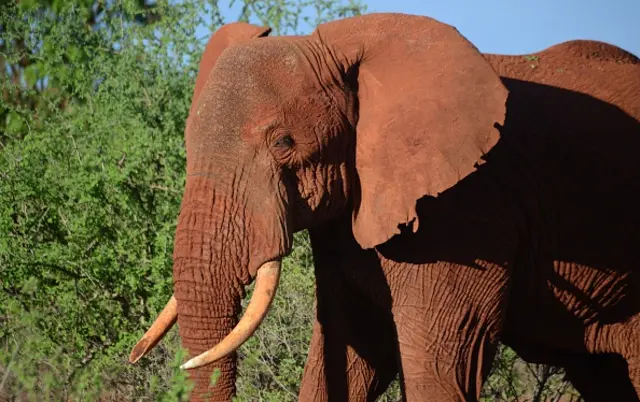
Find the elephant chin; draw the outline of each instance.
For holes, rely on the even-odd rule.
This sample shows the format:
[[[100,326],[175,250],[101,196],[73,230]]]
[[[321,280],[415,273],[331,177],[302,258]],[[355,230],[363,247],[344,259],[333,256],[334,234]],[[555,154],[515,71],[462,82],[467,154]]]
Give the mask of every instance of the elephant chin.
[[[281,263],[279,260],[266,262],[257,271],[256,284],[253,294],[244,314],[235,327],[221,342],[207,351],[193,358],[182,365],[181,369],[193,369],[211,363],[232,353],[252,336],[266,316],[273,300],[278,286],[280,275]],[[134,347],[129,357],[130,363],[135,363],[152,349],[164,336],[175,323],[177,318],[177,302],[173,294],[168,303],[149,329]]]

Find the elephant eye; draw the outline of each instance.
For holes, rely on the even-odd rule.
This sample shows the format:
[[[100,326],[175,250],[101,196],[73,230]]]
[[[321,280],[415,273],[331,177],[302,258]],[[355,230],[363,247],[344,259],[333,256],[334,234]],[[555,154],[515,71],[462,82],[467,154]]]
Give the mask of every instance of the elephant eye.
[[[294,145],[294,141],[293,139],[290,135],[286,135],[279,138],[275,141],[275,146],[281,148],[290,148]]]

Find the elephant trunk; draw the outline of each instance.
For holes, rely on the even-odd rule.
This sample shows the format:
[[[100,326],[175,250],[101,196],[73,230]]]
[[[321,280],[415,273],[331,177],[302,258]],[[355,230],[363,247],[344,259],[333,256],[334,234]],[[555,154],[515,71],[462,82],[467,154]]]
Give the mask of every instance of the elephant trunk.
[[[201,354],[220,341],[233,327],[236,321],[236,317],[220,317],[206,316],[211,306],[209,302],[190,302],[184,310],[192,311],[196,314],[206,314],[202,316],[191,316],[184,312],[179,313],[178,324],[183,347],[188,350],[191,357]],[[190,401],[230,401],[235,393],[236,365],[236,355],[232,353],[218,360],[212,364],[189,370],[188,374],[189,378],[194,384],[194,388],[191,393]],[[215,376],[218,369],[220,374]]]
[[[238,181],[226,180],[218,171],[210,173],[199,173],[188,175],[176,233],[173,260],[174,295],[177,305],[177,321],[183,347],[187,349],[191,359],[182,366],[188,370],[189,376],[195,383],[195,388],[192,392],[192,400],[203,398],[216,401],[230,401],[235,392],[236,366],[236,350],[256,329],[265,316],[275,294],[280,272],[280,257],[288,243],[283,241],[282,225],[266,225],[262,220],[278,215],[276,210],[262,209],[257,217],[250,213],[243,195],[249,194],[241,188],[230,188]],[[245,294],[245,288],[255,277],[256,283],[252,298],[241,320],[237,321]],[[212,374],[217,381],[211,385]],[[262,229],[269,226],[274,232]],[[215,184],[212,176],[218,179]]]
[[[274,180],[256,180],[250,184],[238,178],[242,175],[226,163],[216,163],[213,169],[212,157],[207,166],[187,165],[187,179],[175,237],[173,263],[174,295],[156,321],[134,348],[129,359],[134,363],[150,350],[177,320],[183,347],[188,351],[190,360],[183,365],[196,386],[191,395],[192,400],[230,401],[235,392],[236,366],[235,350],[251,336],[265,316],[275,294],[280,272],[280,260],[291,248],[292,238],[286,218],[282,193]],[[255,278],[256,285],[249,305],[239,323],[240,301],[245,297],[245,288]],[[211,385],[212,374],[217,380]]]
[[[251,280],[247,271],[248,247],[245,240],[247,236],[238,232],[244,229],[234,224],[239,219],[244,219],[241,208],[236,207],[235,203],[213,186],[212,181],[205,177],[188,177],[176,231],[173,260],[174,295],[177,302],[177,321],[183,348],[187,349],[191,359],[215,346],[231,332],[237,323],[237,318],[241,310],[240,302],[245,295],[244,288]],[[235,392],[236,364],[236,353],[231,353],[210,364],[187,371],[190,378],[195,384],[190,400],[230,401]],[[216,379],[215,384],[211,384],[212,374]],[[220,374],[214,374],[217,368]]]
[[[195,245],[186,249],[178,247],[174,256],[174,292],[177,303],[178,326],[183,348],[187,350],[190,358],[201,354],[220,342],[236,325],[242,295],[230,280],[221,276],[207,274],[213,272],[223,272],[224,269],[208,262],[202,261],[202,255],[198,252]],[[210,400],[230,400],[235,391],[236,355],[232,353],[211,364],[188,371],[189,378],[195,383],[191,400],[196,401],[204,397],[207,392],[211,395]],[[177,238],[194,237],[187,228],[178,230]],[[220,370],[216,383],[212,386],[211,379],[216,369]],[[202,264],[211,265],[203,269]],[[188,253],[196,255],[184,255]]]

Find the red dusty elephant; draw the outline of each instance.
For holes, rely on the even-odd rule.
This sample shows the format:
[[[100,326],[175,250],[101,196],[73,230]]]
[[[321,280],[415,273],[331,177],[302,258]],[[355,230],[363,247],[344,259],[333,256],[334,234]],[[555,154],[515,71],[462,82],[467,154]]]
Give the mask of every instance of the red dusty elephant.
[[[372,14],[322,24],[310,36],[268,37],[269,29],[242,23],[225,25],[211,38],[202,61],[186,130],[187,178],[174,244],[174,297],[131,354],[132,362],[144,355],[177,319],[182,342],[193,358],[184,365],[196,383],[192,398],[199,401],[207,391],[213,400],[230,400],[235,391],[236,350],[263,320],[277,288],[281,259],[291,251],[293,232],[309,228],[317,277],[317,316],[300,393],[300,401],[375,400],[399,372],[407,401],[476,401],[500,340],[530,361],[561,365],[586,400],[638,400],[640,381],[640,62],[636,57],[614,46],[594,41],[569,41],[529,56],[483,55],[454,28],[426,17],[397,14]],[[256,288],[246,313],[238,320],[244,288],[255,279]],[[216,366],[222,370],[216,385],[210,387],[208,378]]]

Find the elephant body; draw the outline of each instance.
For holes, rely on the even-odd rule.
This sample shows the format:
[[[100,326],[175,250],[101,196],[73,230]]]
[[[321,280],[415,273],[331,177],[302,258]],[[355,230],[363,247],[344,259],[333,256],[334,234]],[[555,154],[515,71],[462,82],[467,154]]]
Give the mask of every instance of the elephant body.
[[[526,205],[529,232],[538,234],[528,244],[530,262],[524,275],[514,275],[514,288],[503,339],[527,360],[565,367],[568,377],[586,400],[637,400],[640,393],[640,241],[640,167],[632,150],[640,144],[640,62],[638,58],[614,46],[592,41],[571,41],[550,48],[538,54],[533,61],[490,55],[489,60],[502,77],[510,93],[508,108],[528,111],[523,117],[517,117],[509,131],[521,137],[515,147],[527,149],[521,155],[529,161],[529,170],[519,183],[532,183],[521,205]]]
[[[491,364],[496,340],[501,340],[528,361],[561,366],[586,401],[637,401],[636,390],[640,390],[640,271],[640,165],[634,155],[640,144],[640,70],[639,60],[615,47],[594,41],[571,41],[530,56],[485,55],[510,91],[502,137],[478,170],[435,199],[422,200],[418,233],[405,233],[374,250],[362,250],[351,234],[351,218],[348,214],[327,227],[310,229],[318,283],[318,318],[300,400],[317,400],[318,390],[341,389],[345,400],[373,400],[396,375],[398,357],[395,344],[399,343],[402,373],[408,400],[476,400]],[[331,347],[338,357],[325,357],[329,335],[341,340]],[[327,360],[333,364],[324,377],[318,375]],[[380,344],[392,345],[382,354]],[[440,345],[457,345],[450,349]]]
[[[528,361],[562,366],[586,401],[637,401],[640,394],[640,181],[640,60],[623,50],[600,42],[571,40],[529,56],[482,55],[453,28],[428,18],[395,14],[374,14],[323,24],[309,37],[266,38],[270,30],[246,24],[227,25],[213,36],[203,58],[185,134],[187,145],[187,181],[176,237],[174,257],[175,306],[183,344],[195,357],[186,364],[196,382],[194,401],[210,392],[215,400],[228,400],[234,392],[235,364],[233,348],[221,355],[217,343],[238,345],[229,339],[257,326],[275,291],[262,280],[267,262],[277,261],[290,250],[292,232],[308,227],[313,250],[317,288],[317,315],[300,392],[300,401],[373,401],[399,373],[407,401],[476,401],[491,365],[498,342],[503,341]],[[256,277],[267,306],[237,324],[242,289]],[[214,367],[222,369],[218,384],[210,388],[208,378]],[[158,337],[145,338],[143,355]]]

